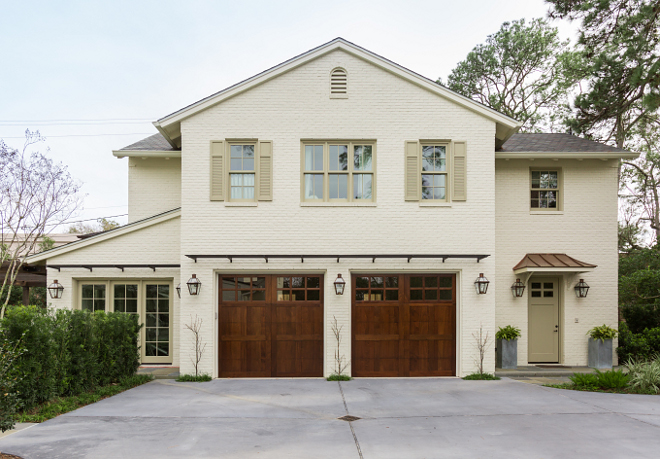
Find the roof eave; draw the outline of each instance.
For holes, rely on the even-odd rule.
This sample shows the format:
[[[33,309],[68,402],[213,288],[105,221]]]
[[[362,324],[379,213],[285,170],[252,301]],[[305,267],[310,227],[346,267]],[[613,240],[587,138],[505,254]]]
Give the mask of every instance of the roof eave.
[[[596,267],[522,267],[514,270],[514,274],[533,273],[579,273],[592,272]]]
[[[597,160],[620,159],[635,159],[639,157],[639,153],[622,151],[620,152],[499,152],[495,151],[495,159],[581,159],[593,159]]]
[[[154,158],[181,158],[181,151],[179,150],[113,150],[112,155],[118,158],[131,157]]]

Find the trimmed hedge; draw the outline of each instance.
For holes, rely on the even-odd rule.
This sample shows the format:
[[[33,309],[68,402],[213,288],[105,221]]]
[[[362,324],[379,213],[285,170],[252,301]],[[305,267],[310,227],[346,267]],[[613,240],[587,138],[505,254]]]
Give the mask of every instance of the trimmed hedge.
[[[120,313],[91,312],[76,310],[46,310],[33,306],[17,306],[7,310],[5,317],[0,323],[0,329],[10,342],[19,343],[27,351],[14,360],[13,369],[16,373],[24,376],[16,386],[21,409],[26,410],[56,397],[76,395],[106,384],[119,382],[122,378],[133,376],[139,365],[139,331],[141,327],[136,315]]]

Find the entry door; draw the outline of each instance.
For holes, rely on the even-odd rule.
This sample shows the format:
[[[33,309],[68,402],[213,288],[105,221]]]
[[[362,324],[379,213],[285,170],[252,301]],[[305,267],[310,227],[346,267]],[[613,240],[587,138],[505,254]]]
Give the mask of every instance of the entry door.
[[[559,280],[555,278],[535,278],[529,282],[528,331],[529,338],[528,357],[529,363],[559,363],[559,291],[558,286]]]

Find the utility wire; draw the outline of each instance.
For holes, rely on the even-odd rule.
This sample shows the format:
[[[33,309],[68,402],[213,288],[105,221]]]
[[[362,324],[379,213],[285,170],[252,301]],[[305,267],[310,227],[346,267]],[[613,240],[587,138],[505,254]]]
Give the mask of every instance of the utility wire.
[[[65,224],[78,223],[80,223],[88,221],[97,221],[102,219],[106,219],[118,217],[127,216],[128,214],[126,213],[124,214],[101,217],[87,219],[74,221],[66,221],[55,224],[50,224],[46,226],[57,226]]]
[[[43,124],[56,125],[61,124],[65,125],[70,124],[96,124],[101,123],[124,124],[141,123],[152,122],[154,119],[58,119],[45,119],[43,120],[0,120],[0,125],[4,125],[37,124]]]
[[[126,133],[104,134],[88,134],[66,135],[61,135],[43,136],[44,139],[53,138],[76,137],[87,137],[110,136],[114,136],[137,135],[153,135],[157,133],[151,132],[149,133]],[[0,139],[24,139],[26,136],[12,137],[4,137],[0,136]]]

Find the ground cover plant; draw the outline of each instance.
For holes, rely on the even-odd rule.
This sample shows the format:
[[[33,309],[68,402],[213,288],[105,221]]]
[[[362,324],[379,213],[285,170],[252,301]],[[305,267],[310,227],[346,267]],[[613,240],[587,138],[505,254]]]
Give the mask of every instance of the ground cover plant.
[[[466,376],[461,379],[468,380],[500,380],[501,378],[492,374],[488,373],[473,373],[471,374]]]
[[[79,394],[66,397],[58,397],[19,413],[17,417],[17,422],[26,422],[39,423],[79,408],[89,404],[94,403],[145,383],[152,380],[154,376],[147,374],[140,374],[121,379],[118,383],[114,383],[96,388],[90,391]]]
[[[626,373],[622,370],[611,370],[602,372],[598,370],[594,373],[575,373],[570,377],[571,383],[548,386],[563,389],[586,391],[634,394],[660,394],[660,358],[656,357],[654,360],[642,361],[629,361],[626,365]]]
[[[332,374],[326,379],[329,381],[350,381],[352,378],[350,376],[343,374]]]
[[[212,379],[211,375],[205,374],[183,374],[176,378],[177,383],[178,382],[204,382],[211,381]]]

